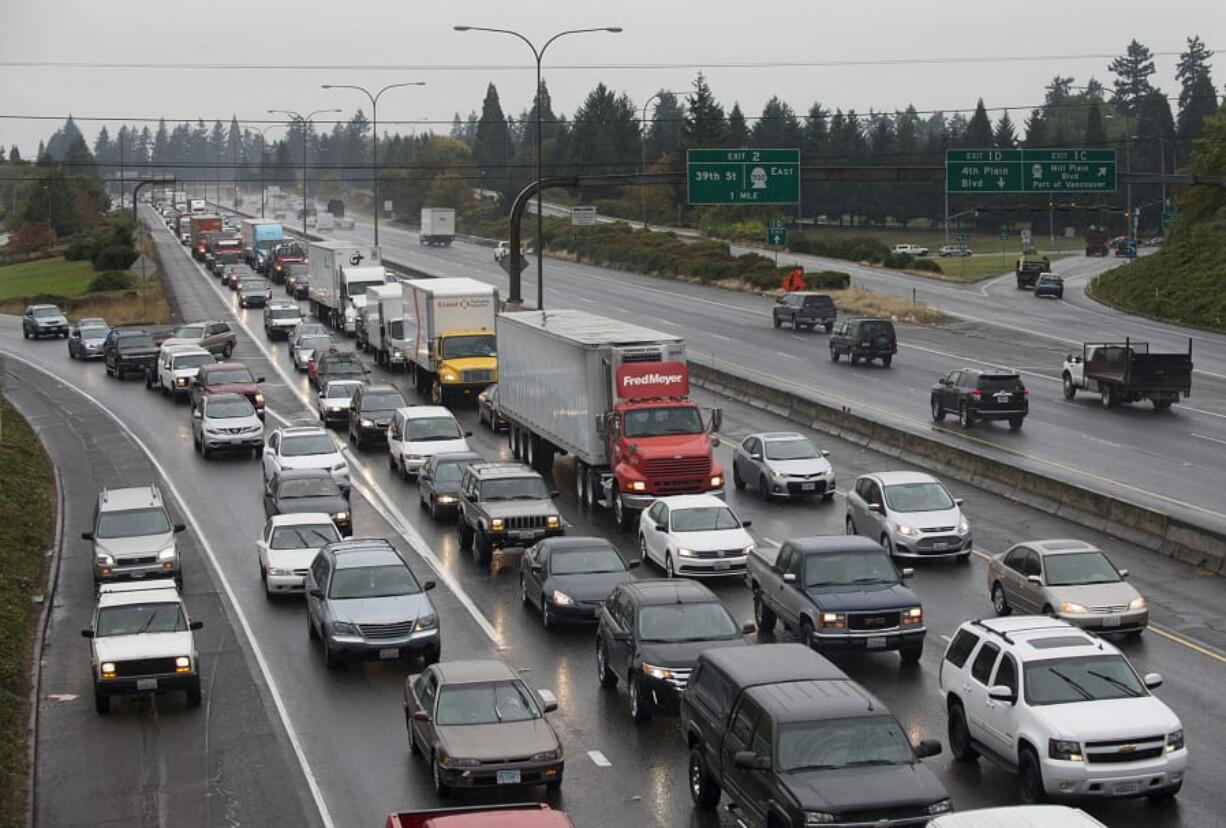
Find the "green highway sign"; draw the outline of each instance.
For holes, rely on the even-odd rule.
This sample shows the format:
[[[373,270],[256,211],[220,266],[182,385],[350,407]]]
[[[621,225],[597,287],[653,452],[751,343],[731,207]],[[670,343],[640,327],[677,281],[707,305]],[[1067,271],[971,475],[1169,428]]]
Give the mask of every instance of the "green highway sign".
[[[1061,149],[988,149],[948,150],[946,160],[947,192],[955,193],[976,192],[999,193],[1024,192],[1073,192],[1090,191],[1111,192],[1116,190],[1116,152],[1112,149],[1092,149],[1067,148]]]
[[[1171,209],[1165,209],[1162,214],[1162,226],[1166,227],[1175,222],[1178,217],[1178,211]]]
[[[1011,239],[1011,233],[1008,231],[1001,231],[999,236],[1002,241],[1007,241]]]
[[[960,233],[956,235],[956,241],[960,243],[964,243],[969,241],[969,235]]]
[[[781,217],[770,218],[768,222],[768,229],[773,230],[782,230],[785,226],[785,220]]]
[[[797,204],[800,196],[800,153],[798,149],[692,149],[687,151],[687,201],[691,205],[773,204]]]
[[[767,242],[768,246],[783,247],[787,246],[787,232],[784,227],[771,227],[767,230]]]

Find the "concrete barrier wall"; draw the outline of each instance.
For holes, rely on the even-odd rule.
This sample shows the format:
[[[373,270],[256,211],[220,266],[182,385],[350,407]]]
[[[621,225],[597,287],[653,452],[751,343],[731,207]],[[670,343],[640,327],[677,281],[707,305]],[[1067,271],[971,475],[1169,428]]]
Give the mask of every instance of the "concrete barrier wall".
[[[1221,575],[1226,575],[1226,534],[1173,517],[1164,512],[990,457],[983,456],[968,449],[870,419],[840,408],[696,362],[690,362],[691,381],[700,387],[819,431],[965,482],[995,494],[1052,513],[1088,527]]]

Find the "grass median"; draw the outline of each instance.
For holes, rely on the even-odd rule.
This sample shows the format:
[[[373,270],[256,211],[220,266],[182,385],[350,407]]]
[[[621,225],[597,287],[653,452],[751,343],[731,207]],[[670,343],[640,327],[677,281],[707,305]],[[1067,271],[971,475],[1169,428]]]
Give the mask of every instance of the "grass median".
[[[45,593],[47,552],[54,536],[55,486],[51,462],[30,425],[0,396],[0,468],[5,469],[4,496],[0,498],[0,571],[5,574],[0,580],[0,828],[23,826],[28,805],[27,774],[29,675],[39,607],[31,597]]]
[[[88,317],[102,317],[112,325],[159,324],[170,321],[170,311],[160,274],[156,272],[144,283],[133,289],[96,291],[88,291],[91,281],[98,275],[88,261],[70,261],[57,257],[0,267],[0,313],[20,314],[28,304],[56,304],[72,320]]]

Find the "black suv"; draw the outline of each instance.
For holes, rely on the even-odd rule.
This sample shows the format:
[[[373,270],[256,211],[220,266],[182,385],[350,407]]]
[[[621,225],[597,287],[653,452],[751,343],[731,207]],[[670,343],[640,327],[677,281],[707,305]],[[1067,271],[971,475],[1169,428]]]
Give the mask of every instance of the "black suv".
[[[931,392],[931,410],[934,421],[942,422],[947,413],[956,413],[962,426],[969,429],[981,420],[1007,420],[1012,431],[1020,429],[1028,412],[1028,392],[1017,373],[986,372],[976,369],[956,370],[940,379]]]
[[[811,329],[820,324],[824,326],[827,333],[832,331],[837,315],[837,311],[831,297],[825,294],[802,292],[792,292],[781,296],[772,310],[774,327],[778,328],[789,323],[794,331],[802,328]]]
[[[894,325],[890,320],[863,318],[852,318],[844,321],[832,334],[829,340],[831,360],[837,362],[841,355],[847,354],[850,364],[855,365],[862,359],[867,363],[879,358],[884,367],[890,367],[893,355],[897,352],[897,343]]]
[[[371,439],[386,439],[387,431],[397,409],[408,406],[408,404],[401,392],[391,384],[359,385],[350,399],[348,422],[349,441],[360,449]]]
[[[107,374],[123,380],[127,373],[138,373],[143,376],[148,371],[153,370],[158,352],[158,348],[150,334],[144,330],[130,329],[128,330],[113,330],[104,343],[103,358]]]
[[[919,759],[941,753],[940,741],[926,739],[913,746],[906,731],[884,705],[825,658],[796,643],[758,645],[735,650],[711,648],[698,657],[681,703],[681,725],[689,751],[689,789],[696,808],[714,810],[725,791],[736,804],[743,823],[758,825],[829,825],[918,826],[953,809],[946,790]]]
[[[457,530],[461,550],[473,549],[476,560],[483,565],[489,564],[494,549],[530,546],[543,538],[566,534],[562,518],[552,499],[557,493],[549,490],[541,476],[521,463],[474,463],[466,468],[461,479]]]
[[[656,710],[676,711],[696,660],[701,652],[720,647],[746,647],[744,636],[754,631],[754,625],[739,626],[712,590],[699,583],[684,579],[652,579],[623,583],[612,592],[597,616],[596,657],[598,679],[601,687],[614,688],[621,679],[626,681],[631,716],[635,722],[648,721]]]

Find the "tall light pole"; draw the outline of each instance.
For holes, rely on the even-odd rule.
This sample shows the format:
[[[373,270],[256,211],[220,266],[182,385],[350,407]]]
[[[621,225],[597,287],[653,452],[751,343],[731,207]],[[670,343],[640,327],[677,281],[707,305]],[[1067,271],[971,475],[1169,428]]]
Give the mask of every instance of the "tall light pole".
[[[568,35],[599,32],[618,33],[622,32],[622,27],[601,27],[570,30],[560,32],[552,36],[538,49],[532,41],[518,32],[511,30],[476,26],[456,25],[453,30],[461,32],[476,31],[505,34],[515,37],[525,43],[533,53],[536,65],[536,84],[534,97],[536,113],[536,146],[537,218],[536,239],[538,302],[538,309],[544,309],[543,274],[543,202],[541,183],[543,178],[542,165],[541,69],[544,53],[553,42]],[[518,251],[512,251],[513,260],[518,266]]]
[[[683,92],[660,90],[650,97],[644,104],[641,125],[641,146],[640,173],[646,173],[646,145],[648,125],[647,116],[647,111],[651,103],[667,95],[673,95],[688,94]],[[640,186],[642,219],[642,226],[644,230],[648,229],[648,223],[646,197],[646,190],[645,186]]]
[[[275,123],[264,127],[259,130],[260,136],[260,172],[261,194],[261,218],[265,218],[266,171],[266,165],[265,160],[266,146],[265,135],[269,129],[280,127],[286,125],[279,123]]]
[[[322,84],[322,89],[350,89],[359,91],[366,95],[371,102],[372,116],[372,154],[373,176],[374,226],[374,246],[379,247],[379,177],[377,147],[378,143],[377,120],[377,103],[382,94],[391,89],[403,87],[426,85],[424,81],[415,81],[392,84],[385,86],[373,94],[363,87],[357,85],[343,84]]]
[[[308,208],[307,203],[308,193],[307,170],[307,127],[311,118],[318,114],[327,113],[341,113],[339,108],[314,110],[305,117],[292,110],[271,109],[267,110],[267,114],[283,114],[300,120],[302,128],[302,172],[303,178],[302,211],[303,217],[302,238],[304,249],[307,242],[307,220]]]

